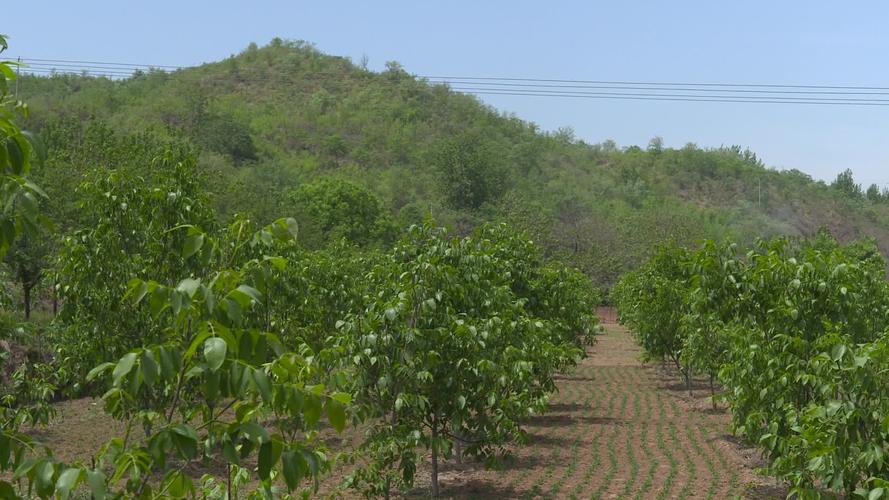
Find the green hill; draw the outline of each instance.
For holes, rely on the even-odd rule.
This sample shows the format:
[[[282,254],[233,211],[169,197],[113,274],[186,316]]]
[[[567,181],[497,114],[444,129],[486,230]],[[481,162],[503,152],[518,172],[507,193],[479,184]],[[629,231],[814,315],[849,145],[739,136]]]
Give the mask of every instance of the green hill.
[[[824,225],[842,240],[871,235],[884,252],[889,252],[889,200],[873,188],[865,195],[848,176],[831,187],[798,171],[779,171],[765,167],[753,154],[738,147],[702,149],[690,144],[680,149],[663,148],[656,139],[647,147],[617,148],[613,143],[587,144],[567,132],[543,133],[532,123],[501,113],[468,96],[411,76],[394,62],[383,73],[370,72],[344,58],[322,54],[307,43],[274,41],[261,49],[254,46],[223,61],[173,72],[149,71],[121,81],[85,75],[22,76],[19,95],[32,106],[28,127],[44,133],[51,154],[43,172],[35,174],[50,191],[67,192],[94,167],[148,161],[137,154],[111,160],[91,153],[96,141],[182,142],[197,148],[212,198],[222,219],[243,211],[265,220],[296,214],[307,228],[315,227],[318,245],[324,232],[296,190],[325,176],[346,179],[373,192],[394,224],[407,225],[429,214],[462,233],[484,220],[508,220],[528,230],[549,253],[583,268],[599,285],[608,285],[647,255],[656,243],[670,240],[685,244],[706,237],[731,237],[742,242],[774,234],[810,235]],[[65,220],[77,220],[74,215],[61,208]]]

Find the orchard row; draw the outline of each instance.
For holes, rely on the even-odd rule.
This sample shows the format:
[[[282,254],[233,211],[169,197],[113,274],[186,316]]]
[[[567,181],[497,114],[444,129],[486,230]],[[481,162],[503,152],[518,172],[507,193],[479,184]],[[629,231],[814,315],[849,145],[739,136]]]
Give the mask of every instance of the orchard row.
[[[707,242],[695,250],[664,246],[642,268],[625,276],[613,292],[622,322],[632,330],[649,358],[672,361],[688,382],[692,372],[707,374],[722,385],[719,397],[729,404],[736,432],[763,450],[771,473],[787,481],[799,497],[818,497],[829,490],[873,499],[885,497],[889,471],[886,455],[889,450],[889,297],[885,263],[874,246],[864,241],[841,245],[824,232],[809,240],[779,238],[760,242],[744,252],[735,245]]]

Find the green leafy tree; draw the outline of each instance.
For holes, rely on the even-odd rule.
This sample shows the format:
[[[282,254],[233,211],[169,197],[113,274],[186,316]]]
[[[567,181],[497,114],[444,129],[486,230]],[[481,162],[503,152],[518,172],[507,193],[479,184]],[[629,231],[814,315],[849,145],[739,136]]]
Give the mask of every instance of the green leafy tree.
[[[318,487],[318,477],[331,467],[315,429],[325,413],[332,427],[341,432],[346,426],[351,395],[335,391],[336,379],[326,385],[317,383],[317,378],[328,379],[312,361],[312,351],[303,345],[286,348],[274,334],[250,326],[261,322],[261,305],[265,298],[263,277],[268,267],[281,268],[287,263],[274,256],[240,261],[241,250],[269,245],[270,241],[293,239],[292,222],[281,220],[252,234],[235,229],[224,234],[235,239],[218,240],[192,226],[184,228],[190,235],[201,235],[214,263],[205,275],[186,278],[172,285],[138,279],[130,281],[127,293],[134,308],[148,308],[162,334],[145,335],[162,341],[132,350],[116,360],[98,365],[88,375],[88,379],[108,385],[103,397],[107,412],[126,423],[126,436],[113,438],[93,457],[91,465],[61,463],[48,451],[43,454],[16,451],[10,463],[10,436],[0,435],[0,466],[15,468],[12,481],[26,481],[28,497],[67,498],[80,487],[88,490],[94,498],[178,498],[198,496],[188,468],[209,460],[224,465],[228,478],[222,490],[231,497],[237,477],[247,463],[255,463],[255,476],[263,497],[281,496],[275,482],[306,497]],[[130,427],[140,422],[153,430],[142,440],[130,438]],[[0,481],[4,498],[20,498],[12,482]],[[199,259],[203,257],[187,239],[181,248],[187,258]],[[216,267],[237,262],[236,267]]]
[[[679,319],[681,362],[712,374],[715,369],[724,388],[722,396],[731,409],[734,430],[750,442],[761,447],[769,463],[769,471],[791,484],[790,494],[805,498],[820,498],[825,488],[851,497],[880,498],[886,491],[887,463],[884,450],[888,435],[884,429],[889,409],[885,395],[887,379],[885,365],[889,292],[884,261],[869,241],[841,245],[823,230],[812,240],[777,239],[758,243],[741,259],[732,245],[707,242],[696,251],[671,250],[660,255],[687,255],[664,262],[654,258],[647,266],[625,277],[615,291],[622,319],[634,330],[646,351],[656,352],[661,342],[649,332],[672,331]],[[688,277],[685,294],[664,294],[672,268],[678,265]]]
[[[439,181],[446,199],[451,206],[460,209],[474,210],[480,208],[483,203],[496,200],[505,189],[506,175],[500,159],[492,148],[479,133],[465,133],[440,143],[433,153],[432,162],[439,176]]]
[[[683,248],[672,246],[662,246],[643,267],[624,276],[614,289],[612,295],[618,308],[621,322],[627,325],[633,332],[648,359],[671,361],[683,377],[690,392],[690,366],[682,358],[686,330],[682,328],[690,277],[689,252]]]
[[[726,362],[731,339],[737,333],[732,330],[734,321],[739,317],[739,307],[743,292],[742,283],[746,265],[737,254],[737,246],[730,243],[717,244],[712,241],[707,241],[694,252],[689,260],[691,279],[681,324],[684,340],[682,352],[683,362],[695,370],[709,375],[712,405],[716,407],[715,380],[719,371]]]
[[[848,197],[851,198],[860,198],[862,195],[862,191],[861,186],[854,181],[853,172],[849,168],[838,174],[831,186],[838,190]]]
[[[147,332],[160,332],[152,327],[153,321],[145,311],[123,312],[128,306],[120,302],[129,279],[150,276],[168,286],[185,276],[201,272],[204,262],[187,258],[201,248],[203,236],[176,229],[186,225],[198,227],[205,231],[213,230],[216,223],[203,191],[194,160],[189,154],[171,150],[154,162],[156,177],[149,182],[125,169],[110,173],[96,171],[94,181],[84,184],[80,190],[85,218],[97,221],[92,227],[82,229],[63,239],[55,275],[62,307],[60,311],[61,328],[56,342],[62,359],[72,363],[72,372],[82,374],[92,366],[155,339],[146,337]]]
[[[292,202],[304,212],[307,224],[317,227],[321,232],[322,240],[329,243],[344,238],[351,243],[363,246],[385,245],[391,242],[395,235],[395,227],[389,214],[375,195],[368,190],[350,182],[338,179],[323,179],[301,186],[290,194]]]
[[[357,403],[364,405],[375,422],[358,452],[365,462],[350,478],[350,484],[370,496],[387,496],[394,486],[412,486],[418,458],[414,449],[421,446],[432,451],[432,496],[439,495],[439,460],[453,453],[452,441],[466,443],[465,454],[494,459],[501,444],[523,437],[522,420],[545,407],[547,394],[554,389],[553,375],[583,354],[575,337],[566,340],[552,321],[532,316],[524,309],[528,299],[518,297],[513,289],[523,287],[504,271],[513,264],[503,257],[523,250],[508,247],[516,240],[494,239],[495,233],[481,233],[477,238],[449,239],[443,231],[428,226],[414,227],[396,248],[388,264],[376,266],[371,276],[379,292],[363,314],[353,316],[342,324],[352,368]],[[522,276],[521,263],[513,271]],[[570,321],[571,315],[558,314]]]
[[[877,185],[872,183],[866,191],[865,195],[868,200],[874,203],[878,203],[884,201],[883,193],[882,193]]]
[[[50,267],[51,254],[54,249],[53,242],[47,235],[39,233],[33,233],[23,236],[14,242],[4,259],[17,283],[21,286],[23,312],[25,320],[30,319],[32,307],[33,291],[41,282]]]

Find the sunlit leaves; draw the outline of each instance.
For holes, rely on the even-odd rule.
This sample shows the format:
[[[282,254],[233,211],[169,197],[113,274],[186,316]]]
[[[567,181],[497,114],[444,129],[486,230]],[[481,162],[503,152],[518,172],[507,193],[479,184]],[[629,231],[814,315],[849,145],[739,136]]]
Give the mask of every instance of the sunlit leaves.
[[[217,337],[208,338],[204,343],[203,352],[205,358],[211,371],[215,371],[219,369],[225,360],[227,349],[227,345],[225,341]]]
[[[27,178],[30,170],[32,157],[36,150],[38,161],[42,158],[42,149],[34,136],[21,130],[15,121],[18,116],[27,117],[28,107],[9,94],[9,82],[15,80],[16,74],[13,68],[17,63],[9,61],[0,60],[0,204],[3,208],[0,214],[0,257],[6,254],[16,238],[23,234],[35,234],[38,230],[39,210],[37,198],[44,193]],[[0,52],[6,49],[7,44],[5,36],[0,35]]]
[[[712,374],[718,372],[725,389],[721,397],[730,405],[735,431],[763,449],[771,472],[791,484],[791,494],[806,498],[819,496],[821,487],[865,497],[882,495],[880,479],[889,473],[885,458],[889,400],[887,372],[883,369],[889,361],[887,329],[889,325],[889,286],[885,280],[885,264],[868,242],[842,246],[824,233],[809,241],[774,240],[761,242],[741,256],[734,246],[706,243],[696,251],[665,250],[641,269],[625,277],[616,289],[621,319],[633,329],[645,349],[657,354],[655,340],[668,331],[681,352],[682,361]],[[661,259],[659,255],[672,255],[685,257]]]
[[[421,445],[447,457],[451,452],[451,440],[456,436],[474,443],[464,452],[484,456],[498,452],[499,447],[521,435],[521,422],[530,408],[539,409],[554,386],[553,374],[571,365],[582,353],[584,330],[595,326],[595,320],[583,316],[596,305],[585,292],[588,282],[567,280],[559,286],[548,280],[548,273],[528,250],[530,242],[500,226],[463,239],[450,239],[444,231],[428,225],[411,229],[386,262],[374,268],[371,279],[379,292],[363,314],[355,315],[338,325],[348,341],[348,358],[354,369],[357,401],[367,406],[378,419],[359,452],[372,460],[350,477],[350,484],[368,495],[385,495],[392,486],[410,486],[416,466],[415,448]],[[532,312],[525,308],[527,301],[551,294],[564,301],[562,312],[556,307],[541,306]],[[328,403],[327,412],[333,426],[345,425],[337,407]],[[554,275],[571,276],[556,269]],[[566,331],[577,325],[578,331]]]

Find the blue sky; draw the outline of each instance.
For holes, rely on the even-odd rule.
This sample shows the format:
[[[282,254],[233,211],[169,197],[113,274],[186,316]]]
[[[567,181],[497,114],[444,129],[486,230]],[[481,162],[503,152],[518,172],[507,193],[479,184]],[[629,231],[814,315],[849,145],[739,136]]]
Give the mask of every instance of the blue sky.
[[[254,42],[264,44],[274,37],[312,41],[322,51],[359,60],[366,54],[372,69],[394,59],[414,74],[572,79],[889,86],[889,37],[884,29],[889,18],[889,2],[715,1],[530,2],[522,1],[427,2],[263,1],[54,1],[31,0],[6,4],[0,30],[10,35],[10,55],[32,58],[72,59],[166,65],[190,65],[222,59]],[[670,147],[694,142],[701,146],[740,145],[753,149],[771,167],[796,168],[828,181],[844,168],[852,168],[858,181],[889,187],[889,107],[820,106],[581,100],[514,96],[484,96],[486,102],[551,130],[570,125],[578,137],[592,143],[612,139],[620,145],[645,145],[652,136],[661,136]]]

